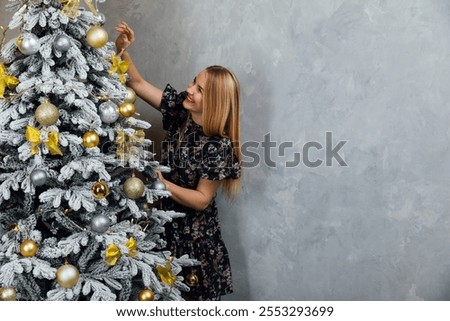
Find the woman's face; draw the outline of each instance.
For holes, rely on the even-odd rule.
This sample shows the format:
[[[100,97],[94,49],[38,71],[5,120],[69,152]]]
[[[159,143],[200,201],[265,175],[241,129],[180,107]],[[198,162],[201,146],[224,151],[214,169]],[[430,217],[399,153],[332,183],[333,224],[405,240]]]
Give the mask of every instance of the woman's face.
[[[187,89],[187,96],[183,103],[183,107],[193,113],[201,114],[203,110],[203,96],[206,85],[207,75],[206,70],[199,73],[189,85]]]

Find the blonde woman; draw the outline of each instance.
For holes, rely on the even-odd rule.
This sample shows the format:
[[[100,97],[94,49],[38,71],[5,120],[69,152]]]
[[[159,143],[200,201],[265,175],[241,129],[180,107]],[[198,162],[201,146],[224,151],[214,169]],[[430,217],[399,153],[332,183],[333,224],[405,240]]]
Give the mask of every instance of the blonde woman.
[[[135,40],[134,31],[123,21],[115,28],[120,34],[116,41],[116,46],[123,59],[131,63],[128,70],[131,80],[126,84],[134,89],[138,96],[161,112],[163,116],[163,126],[167,133],[162,153],[162,164],[170,166],[172,172],[160,176],[172,195],[170,199],[163,200],[163,209],[186,213],[186,217],[177,219],[166,225],[166,238],[169,248],[175,256],[187,255],[201,261],[200,265],[183,272],[191,291],[186,295],[186,300],[220,300],[221,296],[233,292],[230,263],[227,250],[222,239],[217,207],[215,201],[215,194],[219,187],[231,198],[237,195],[240,189],[240,164],[241,160],[239,120],[240,95],[238,82],[233,73],[221,66],[211,66],[200,72],[189,85],[185,92],[178,93],[169,85],[163,90],[158,89],[142,78],[126,50]]]

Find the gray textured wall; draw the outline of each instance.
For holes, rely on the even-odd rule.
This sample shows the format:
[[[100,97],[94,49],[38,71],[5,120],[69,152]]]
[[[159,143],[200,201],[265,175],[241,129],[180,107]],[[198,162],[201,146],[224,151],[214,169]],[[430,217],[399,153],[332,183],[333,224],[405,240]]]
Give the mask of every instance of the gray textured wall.
[[[127,1],[109,0],[99,8],[107,17],[107,26],[113,36],[113,26],[124,19],[136,30],[138,41],[131,50],[137,65],[148,80],[161,87],[168,82],[182,90],[195,74],[208,65],[222,64],[234,70],[242,83],[242,129],[244,141],[262,142],[267,132],[275,142],[292,141],[296,146],[286,151],[285,157],[273,155],[278,168],[270,168],[264,164],[245,170],[243,194],[233,205],[220,200],[224,237],[230,251],[236,288],[228,300],[450,300],[450,223],[448,210],[450,203],[450,154],[449,149],[450,85],[450,3],[446,0],[394,0],[390,1],[326,0],[319,1],[299,0],[177,0]],[[293,169],[284,166],[307,141],[316,141],[324,145],[327,131],[333,132],[334,141],[349,140],[341,152],[349,166],[308,168],[302,164]],[[160,116],[142,103],[138,109],[155,126],[150,134],[157,140],[161,137]],[[323,152],[314,153],[312,159],[325,156]],[[0,13],[3,21],[10,16]],[[263,148],[257,150],[263,159]]]

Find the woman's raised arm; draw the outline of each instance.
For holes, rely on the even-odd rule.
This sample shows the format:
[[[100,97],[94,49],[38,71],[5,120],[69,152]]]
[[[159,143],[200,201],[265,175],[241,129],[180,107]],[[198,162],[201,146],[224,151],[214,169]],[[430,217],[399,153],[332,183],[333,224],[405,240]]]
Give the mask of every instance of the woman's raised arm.
[[[116,47],[119,55],[124,60],[130,63],[128,70],[128,73],[131,79],[126,84],[133,89],[139,97],[155,108],[159,110],[162,98],[163,91],[145,80],[141,75],[134,64],[129,53],[128,54],[127,49],[135,40],[134,32],[125,22],[121,22],[115,29],[120,33],[116,40]]]

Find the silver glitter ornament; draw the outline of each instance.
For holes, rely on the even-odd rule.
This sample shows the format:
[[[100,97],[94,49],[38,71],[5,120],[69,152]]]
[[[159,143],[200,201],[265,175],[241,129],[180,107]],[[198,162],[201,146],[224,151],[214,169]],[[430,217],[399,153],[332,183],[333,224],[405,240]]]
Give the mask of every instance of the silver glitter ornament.
[[[47,172],[41,169],[36,169],[31,172],[30,177],[31,183],[35,186],[41,186],[46,184],[48,178],[47,173]]]
[[[34,54],[38,52],[40,47],[39,40],[39,38],[35,35],[31,33],[27,33],[19,36],[17,40],[17,45],[20,52],[25,55],[30,55]]]
[[[99,107],[99,115],[103,123],[109,124],[113,123],[117,121],[120,115],[117,107],[113,102],[109,101],[102,103]]]
[[[71,45],[70,38],[65,35],[62,34],[57,36],[54,42],[54,48],[61,52],[66,52],[70,49]]]
[[[35,117],[39,124],[43,125],[44,126],[51,126],[57,123],[58,120],[60,115],[59,109],[54,105],[52,104],[47,100],[39,106],[36,110],[35,113]]]
[[[152,183],[151,188],[152,189],[156,190],[165,191],[167,188],[165,184],[161,180],[157,179],[156,181]]]
[[[90,226],[91,226],[91,230],[98,233],[104,233],[107,231],[111,224],[111,220],[109,218],[102,214],[97,214],[92,218]]]
[[[130,177],[132,178],[127,179],[124,184],[123,187],[124,192],[127,197],[128,198],[134,200],[141,198],[143,195],[145,190],[145,186],[143,182],[139,178],[135,177]]]

